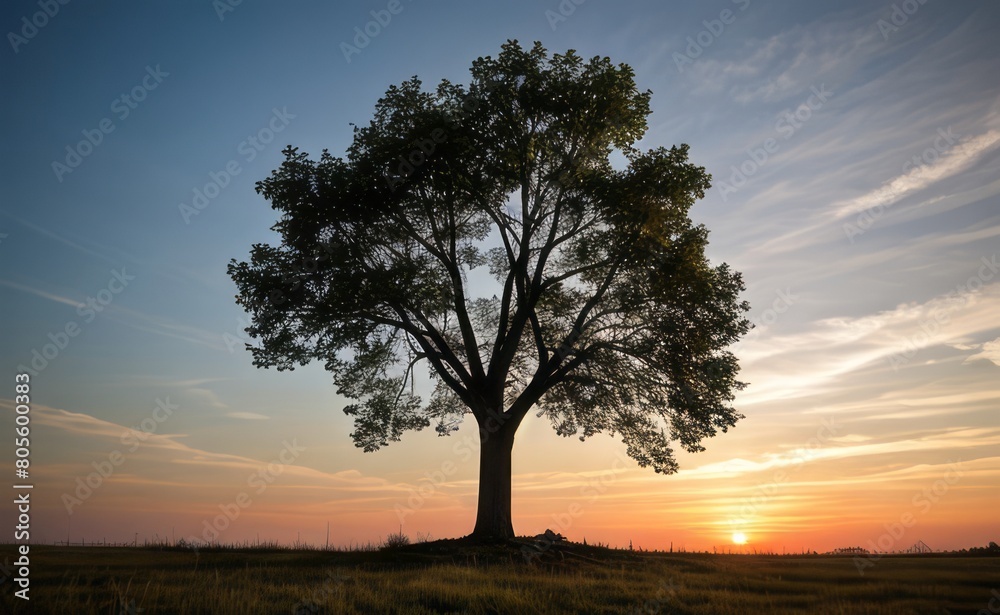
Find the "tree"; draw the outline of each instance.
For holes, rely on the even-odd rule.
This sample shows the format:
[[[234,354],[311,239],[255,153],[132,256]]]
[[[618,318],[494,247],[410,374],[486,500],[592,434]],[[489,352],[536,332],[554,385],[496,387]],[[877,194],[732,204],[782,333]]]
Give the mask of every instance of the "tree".
[[[498,55],[473,61],[468,88],[445,80],[428,92],[417,77],[388,89],[368,126],[356,127],[345,160],[324,151],[317,162],[290,146],[280,167],[255,187],[281,215],[272,229],[281,235],[281,245],[254,244],[249,262],[230,262],[229,273],[238,288],[237,300],[253,317],[247,331],[259,344],[249,346],[256,366],[288,369],[322,360],[342,395],[356,401],[343,409],[354,418],[355,445],[371,452],[435,421],[438,434],[448,436],[467,413],[477,421],[481,441],[478,512],[472,536],[483,540],[514,537],[511,519],[511,456],[516,430],[531,408],[549,419],[558,434],[585,439],[602,432],[619,435],[637,464],[668,474],[677,471],[672,442],[689,451],[703,451],[702,440],[735,425],[742,416],[732,408],[739,364],[727,348],[748,331],[741,277],[725,264],[713,267],[706,258],[707,230],[689,220],[688,209],[710,186],[710,175],[688,162],[688,145],[639,151],[634,145],[645,133],[651,93],[637,91],[632,69],[598,57],[585,62],[574,51],[550,56],[538,42],[529,50],[509,40]],[[426,402],[413,392],[414,369],[421,363],[428,365],[433,391]],[[623,157],[622,171],[609,161],[614,151]]]

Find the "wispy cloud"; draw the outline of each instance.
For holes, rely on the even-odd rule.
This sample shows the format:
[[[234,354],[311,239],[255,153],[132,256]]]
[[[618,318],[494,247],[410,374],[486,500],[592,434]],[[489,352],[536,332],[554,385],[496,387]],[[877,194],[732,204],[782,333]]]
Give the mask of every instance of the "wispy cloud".
[[[956,451],[973,447],[992,447],[1000,445],[1000,428],[977,428],[955,427],[913,438],[894,438],[875,443],[865,436],[857,435],[852,439],[829,442],[826,446],[816,446],[763,455],[759,462],[740,458],[705,465],[691,470],[681,470],[678,474],[679,479],[691,479],[705,475],[730,477],[791,467],[859,457],[899,454],[918,451]]]
[[[220,399],[217,393],[209,389],[201,387],[189,387],[183,390],[189,396],[198,400],[204,405],[208,407],[220,409],[226,409],[230,407]]]
[[[162,389],[185,389],[193,387],[199,387],[209,384],[228,381],[230,379],[222,378],[197,378],[185,379],[167,378],[156,375],[131,375],[127,376],[109,376],[108,380],[120,386],[139,387],[154,387]]]
[[[221,334],[205,330],[196,326],[178,322],[165,316],[144,312],[123,306],[119,300],[102,306],[101,317],[112,319],[137,330],[168,338],[176,339],[222,351],[227,349]],[[0,280],[1,285],[50,301],[76,308],[86,305],[83,300],[79,300],[9,280]]]
[[[243,420],[268,420],[271,418],[262,414],[250,412],[228,412],[225,416],[232,418]]]
[[[995,313],[1000,312],[1000,283],[992,283],[982,288],[951,292],[920,303],[912,302],[900,305],[893,309],[857,317],[834,317],[821,319],[799,333],[759,336],[742,344],[737,351],[743,361],[752,385],[740,398],[742,405],[760,404],[778,399],[815,394],[819,387],[858,370],[873,368],[880,370],[907,364],[929,348],[941,346],[952,348],[954,343],[972,340],[998,328]],[[891,361],[896,356],[898,363]]]
[[[6,211],[0,209],[0,215],[3,215],[13,220],[24,227],[58,243],[64,245],[80,252],[115,265],[121,265],[122,259],[111,257],[101,251],[84,246],[77,242],[72,240],[23,218]],[[129,261],[135,262],[135,259],[125,255]],[[114,251],[121,253],[119,249]]]
[[[1000,337],[983,344],[979,347],[979,352],[966,358],[966,362],[981,359],[989,360],[1000,367]]]
[[[230,485],[238,489],[245,485],[247,477],[274,460],[265,457],[261,459],[194,448],[182,442],[187,435],[157,431],[138,433],[135,429],[86,414],[35,404],[32,408],[33,423],[44,431],[48,442],[74,441],[76,447],[50,455],[47,468],[39,466],[37,478],[57,487],[61,485],[70,488],[75,475],[85,475],[93,470],[94,457],[107,458],[110,450],[118,450],[128,461],[122,467],[128,474],[141,476],[148,487],[165,480],[176,486],[190,488],[193,492],[215,484]],[[280,475],[294,477],[284,488],[292,487],[307,492],[318,486],[325,485],[333,492],[357,489],[361,491],[382,490],[386,495],[406,493],[407,485],[394,485],[382,479],[366,477],[355,471],[328,473],[293,463],[281,468]],[[177,482],[170,476],[177,472],[172,463],[190,466],[183,481]],[[0,399],[0,409],[12,414],[15,408],[12,400]],[[275,450],[265,454],[276,455],[283,445],[275,441]],[[127,497],[125,491],[118,496]]]
[[[208,331],[196,326],[178,322],[165,316],[147,313],[115,305],[112,305],[113,311],[121,316],[121,320],[128,326],[138,330],[169,338],[176,339],[218,350],[226,350],[226,346],[220,333]]]
[[[937,185],[959,176],[980,162],[1000,145],[1000,130],[992,130],[967,138],[946,151],[934,162],[916,167],[908,173],[898,175],[860,196],[837,201],[825,209],[818,209],[805,213],[792,225],[785,223],[783,227],[792,226],[791,230],[764,224],[757,229],[756,233],[772,235],[753,248],[756,254],[772,257],[797,251],[814,249],[818,244],[845,243],[875,226],[882,228],[936,215],[959,207],[977,203],[1000,193],[1000,180],[986,185],[976,183],[965,189],[940,190]],[[803,189],[812,195],[833,189],[814,186]],[[795,197],[791,195],[777,196],[772,188],[769,193],[781,202]],[[822,181],[830,182],[829,176]],[[757,199],[762,203],[768,199]]]
[[[860,197],[843,202],[833,204],[832,218],[839,219],[877,208],[891,206],[904,198],[968,169],[984,154],[996,148],[1000,142],[1000,131],[991,130],[982,134],[970,137],[941,153],[939,158],[929,163],[923,163],[918,166],[914,165],[911,171],[894,178],[876,189]]]
[[[7,280],[0,280],[0,285],[6,286],[10,288],[61,304],[76,308],[85,305],[81,302],[70,298]]]

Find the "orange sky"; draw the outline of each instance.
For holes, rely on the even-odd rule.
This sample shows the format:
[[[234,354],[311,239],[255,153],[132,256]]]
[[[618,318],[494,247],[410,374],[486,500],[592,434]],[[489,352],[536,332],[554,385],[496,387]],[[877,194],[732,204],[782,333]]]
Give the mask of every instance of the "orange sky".
[[[794,427],[782,418],[746,419],[737,430],[714,439],[703,454],[682,456],[682,471],[670,477],[637,468],[609,438],[586,442],[559,438],[538,421],[524,425],[515,446],[514,530],[529,535],[551,528],[575,540],[666,549],[732,548],[732,533],[745,532],[749,548],[795,551],[881,543],[891,549],[906,548],[921,539],[938,550],[974,546],[995,538],[1000,429],[951,427],[932,434],[919,430],[890,441],[860,435],[854,421],[817,409]],[[471,531],[475,510],[477,456],[475,434],[467,428],[444,440],[427,433],[414,434],[379,454],[351,453],[340,471],[323,471],[310,467],[329,453],[322,443],[338,434],[276,437],[271,453],[255,459],[197,449],[184,444],[185,436],[171,432],[168,417],[149,435],[82,414],[36,406],[33,410],[34,541],[97,539],[116,541],[170,536],[236,542],[254,539],[324,544],[327,521],[331,526],[331,542],[340,545],[378,540],[401,525],[409,536],[455,537]],[[13,405],[4,400],[3,410],[10,419]],[[79,485],[89,477],[92,493]],[[997,393],[979,400],[997,403]]]

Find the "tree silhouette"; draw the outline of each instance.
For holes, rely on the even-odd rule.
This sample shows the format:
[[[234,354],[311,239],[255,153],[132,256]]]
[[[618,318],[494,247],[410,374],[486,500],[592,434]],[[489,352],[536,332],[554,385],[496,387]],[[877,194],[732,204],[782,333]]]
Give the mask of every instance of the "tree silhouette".
[[[368,126],[356,127],[345,160],[324,151],[317,162],[290,146],[280,167],[255,187],[279,212],[280,245],[254,244],[249,262],[231,261],[228,271],[238,288],[237,300],[253,317],[247,331],[259,344],[249,345],[256,366],[285,370],[319,359],[331,373],[340,394],[357,401],[343,409],[355,419],[355,445],[371,452],[435,421],[438,433],[447,436],[468,413],[477,421],[481,440],[478,512],[472,536],[482,539],[511,538],[511,455],[516,431],[531,408],[548,419],[559,435],[586,438],[602,432],[619,435],[638,464],[668,474],[677,470],[671,444],[700,452],[702,440],[735,425],[742,416],[731,407],[739,364],[727,348],[749,330],[740,274],[706,260],[707,229],[690,221],[687,210],[711,185],[704,168],[689,164],[687,145],[641,151],[634,145],[645,133],[650,93],[637,91],[632,68],[600,57],[585,62],[574,51],[550,56],[538,42],[529,50],[509,40],[497,56],[474,60],[468,87],[444,81],[428,92],[417,77],[388,89]],[[413,392],[414,369],[421,363],[428,364],[434,390],[426,402]],[[614,151],[622,157],[621,171],[609,161]]]

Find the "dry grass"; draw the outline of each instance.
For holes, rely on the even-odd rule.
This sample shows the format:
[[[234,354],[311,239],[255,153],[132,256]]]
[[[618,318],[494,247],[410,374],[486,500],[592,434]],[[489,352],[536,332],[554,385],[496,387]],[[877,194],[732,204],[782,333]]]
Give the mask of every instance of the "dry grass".
[[[31,606],[5,592],[1,601],[7,613],[137,614],[202,613],[219,615],[291,613],[358,614],[616,613],[751,614],[763,613],[864,614],[874,615],[972,613],[987,609],[994,590],[1000,589],[1000,557],[886,556],[861,577],[849,556],[762,556],[642,553],[572,545],[551,547],[529,564],[518,547],[489,547],[442,541],[371,551],[340,552],[317,550],[241,549],[209,550],[33,546]]]

